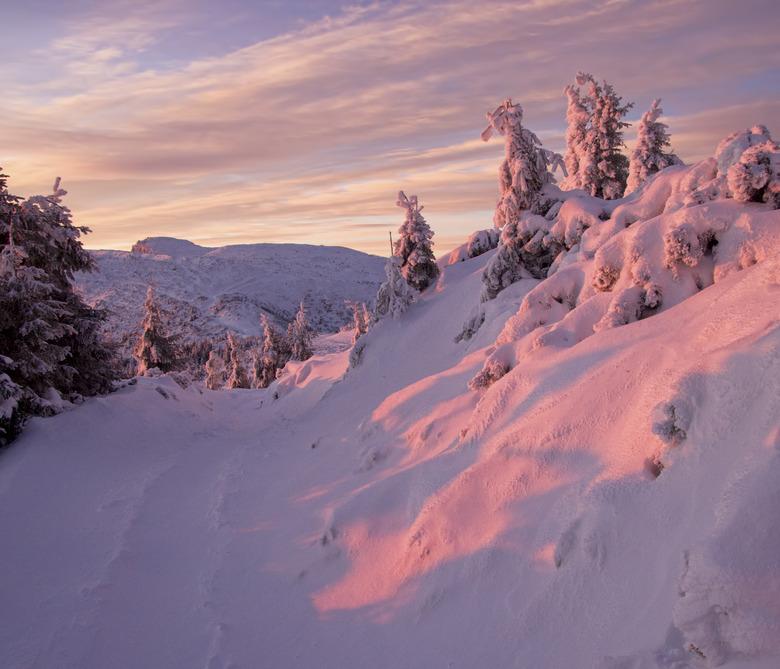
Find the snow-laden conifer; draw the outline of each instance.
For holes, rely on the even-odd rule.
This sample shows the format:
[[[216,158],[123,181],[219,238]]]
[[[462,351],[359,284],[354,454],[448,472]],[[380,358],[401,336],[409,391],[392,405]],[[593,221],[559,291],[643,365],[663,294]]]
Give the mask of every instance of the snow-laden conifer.
[[[432,249],[432,238],[434,234],[421,213],[423,207],[419,205],[417,195],[407,197],[404,192],[400,190],[396,204],[406,211],[406,218],[399,230],[399,236],[395,243],[394,254],[401,260],[401,272],[408,283],[418,291],[423,291],[439,276],[439,270]]]
[[[226,382],[225,387],[229,389],[242,388],[249,388],[249,381],[248,376],[243,364],[239,344],[232,333],[228,332],[228,376]]]
[[[89,229],[73,225],[70,212],[61,202],[64,192],[57,178],[51,196],[37,196],[24,200],[7,192],[7,176],[0,173],[0,349],[4,362],[2,373],[6,409],[11,398],[11,388],[18,388],[25,401],[25,412],[44,414],[58,410],[58,404],[48,400],[56,395],[66,400],[108,391],[115,373],[112,349],[100,341],[97,330],[104,320],[104,313],[87,305],[75,291],[72,284],[74,272],[94,270],[94,261],[78,239]],[[23,419],[18,404],[15,411],[19,421]]]
[[[482,141],[488,141],[494,131],[503,136],[505,143],[505,157],[499,169],[499,183],[500,195],[494,215],[494,225],[500,229],[508,223],[515,222],[519,219],[521,211],[532,209],[537,202],[543,186],[555,181],[548,168],[555,169],[559,167],[565,172],[563,161],[559,155],[541,148],[541,142],[537,136],[522,125],[523,109],[519,104],[513,104],[511,99],[506,99],[496,110],[487,113],[488,126],[481,134]]]
[[[208,360],[205,365],[205,384],[208,389],[215,390],[222,388],[225,385],[226,369],[225,361],[219,351],[212,349],[209,354]]]
[[[653,174],[672,165],[680,164],[680,159],[669,150],[671,145],[667,125],[657,120],[663,113],[660,99],[655,99],[649,110],[642,115],[637,131],[637,144],[632,153],[629,165],[629,174],[625,194],[629,194],[639,188]]]
[[[256,388],[267,388],[276,378],[278,370],[283,368],[289,358],[290,353],[286,348],[284,338],[276,329],[264,313],[262,318],[263,336],[262,347],[256,360],[254,384]]]
[[[351,302],[349,304],[352,311],[353,344],[355,342],[363,335],[367,332],[370,326],[370,314],[365,303]]]
[[[628,160],[620,151],[624,147],[623,130],[630,125],[622,120],[634,103],[625,103],[608,82],[602,81],[600,85],[591,74],[580,72],[576,78],[576,85],[570,85],[565,90],[568,99],[567,120],[567,152],[565,160],[570,171],[564,185],[568,188],[582,188],[592,196],[607,199],[615,199],[623,195],[628,174]]]
[[[397,320],[401,315],[416,299],[419,294],[413,287],[408,284],[401,273],[400,266],[400,259],[391,255],[385,266],[386,280],[379,287],[376,300],[375,311],[375,316],[378,320],[388,315]]]
[[[289,324],[288,329],[287,336],[290,349],[290,359],[300,361],[308,360],[313,354],[312,344],[313,334],[308,322],[303,302],[301,302],[299,308],[293,321]]]
[[[144,316],[141,336],[134,352],[138,365],[138,374],[143,376],[148,370],[156,368],[164,372],[171,371],[175,366],[177,358],[176,345],[174,337],[166,333],[161,310],[157,300],[153,286],[149,285],[144,306]]]

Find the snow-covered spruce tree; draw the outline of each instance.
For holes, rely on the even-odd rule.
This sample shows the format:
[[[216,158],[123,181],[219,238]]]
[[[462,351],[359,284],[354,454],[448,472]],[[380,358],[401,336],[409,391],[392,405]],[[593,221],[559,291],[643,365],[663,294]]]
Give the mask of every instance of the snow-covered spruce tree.
[[[505,157],[499,169],[499,183],[500,195],[494,215],[494,227],[501,229],[507,224],[518,220],[521,211],[531,209],[537,204],[542,188],[545,184],[554,182],[554,178],[548,168],[561,167],[565,173],[563,161],[559,155],[541,148],[541,142],[535,134],[522,126],[523,110],[519,104],[513,104],[511,99],[506,99],[496,110],[487,113],[488,126],[481,134],[482,141],[488,141],[494,131],[503,136],[505,141]]]
[[[212,349],[206,362],[205,367],[206,376],[205,377],[205,384],[208,389],[215,390],[222,388],[225,384],[226,370],[225,362],[221,354],[216,349]]]
[[[225,387],[229,389],[241,388],[245,389],[250,387],[249,380],[241,358],[241,352],[239,344],[232,334],[228,331],[228,374]]]
[[[289,351],[286,350],[284,338],[273,326],[267,316],[263,314],[262,320],[263,334],[263,341],[260,353],[256,360],[254,384],[255,388],[267,388],[276,378],[279,369],[283,368],[289,358]]]
[[[308,360],[313,354],[312,344],[313,334],[307,319],[303,302],[301,302],[299,308],[293,321],[289,324],[287,334],[290,350],[290,359],[300,361]]]
[[[20,407],[27,413],[47,414],[58,410],[58,395],[66,400],[109,391],[115,374],[113,349],[99,340],[98,329],[105,319],[105,313],[86,304],[73,288],[73,273],[80,271],[92,271],[95,267],[93,259],[83,247],[79,237],[88,232],[88,228],[73,226],[70,211],[60,203],[65,191],[60,188],[60,179],[56,180],[53,194],[47,197],[37,196],[24,200],[7,192],[7,175],[0,174],[0,349],[3,359],[4,408],[11,397],[10,388],[17,387],[24,404],[17,404],[15,423],[24,419]]]
[[[407,197],[404,192],[400,191],[396,202],[397,206],[404,208],[406,212],[406,219],[398,231],[399,235],[394,247],[394,253],[401,261],[401,272],[408,283],[418,291],[423,291],[439,276],[439,270],[432,249],[432,242],[433,232],[421,214],[423,207],[418,204],[417,196]]]
[[[623,139],[623,129],[631,125],[622,120],[634,104],[625,102],[605,80],[599,85],[591,74],[580,72],[576,78],[576,86],[568,86],[565,91],[568,99],[567,119],[568,123],[566,165],[571,168],[565,184],[567,188],[582,188],[592,196],[607,199],[614,199],[623,196],[628,174],[628,160],[620,151],[625,145]],[[587,93],[581,90],[587,85]],[[587,123],[583,125],[587,113]]]
[[[412,286],[408,284],[401,273],[399,257],[391,256],[385,266],[386,280],[379,287],[376,300],[375,311],[375,316],[377,320],[389,315],[397,320],[401,315],[416,299],[419,294]]]
[[[638,126],[637,143],[630,160],[628,177],[625,194],[635,191],[653,174],[672,165],[681,163],[680,159],[673,153],[669,151],[671,145],[667,125],[657,120],[663,113],[660,99],[655,99],[649,110],[643,114]]]
[[[154,288],[149,284],[144,306],[144,317],[142,325],[142,332],[134,353],[138,365],[137,373],[142,376],[152,369],[158,369],[163,372],[168,372],[174,369],[177,359],[177,350],[175,338],[165,333],[164,329],[162,313],[155,295]]]

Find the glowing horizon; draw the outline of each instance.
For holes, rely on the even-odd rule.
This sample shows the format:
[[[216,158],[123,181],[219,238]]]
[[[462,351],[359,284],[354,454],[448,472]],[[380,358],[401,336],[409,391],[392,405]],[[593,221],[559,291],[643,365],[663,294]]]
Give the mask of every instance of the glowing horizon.
[[[563,88],[579,69],[609,80],[626,99],[637,103],[628,120],[636,121],[654,98],[661,96],[675,151],[688,163],[712,154],[718,141],[727,134],[761,122],[780,134],[780,51],[776,43],[780,14],[772,1],[664,2],[549,0],[510,2],[376,2],[343,6],[337,2],[224,2],[217,8],[199,0],[166,0],[145,6],[129,2],[52,4],[36,5],[7,9],[0,35],[15,58],[0,64],[6,87],[0,106],[0,165],[10,176],[10,191],[24,195],[47,192],[55,176],[61,176],[76,222],[94,230],[85,240],[87,247],[128,249],[139,238],[170,235],[208,246],[255,242],[291,242],[338,245],[385,254],[388,228],[395,230],[404,218],[394,201],[398,189],[418,194],[435,234],[437,256],[461,242],[471,231],[489,226],[497,194],[496,173],[502,153],[501,141],[480,142],[486,112],[508,96],[524,106],[526,124],[552,149],[562,152],[565,115]]]

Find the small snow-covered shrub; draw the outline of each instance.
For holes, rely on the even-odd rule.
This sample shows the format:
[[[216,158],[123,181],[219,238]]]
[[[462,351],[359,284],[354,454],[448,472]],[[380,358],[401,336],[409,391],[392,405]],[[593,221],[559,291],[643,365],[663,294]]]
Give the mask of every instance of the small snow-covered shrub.
[[[513,283],[524,278],[546,278],[548,271],[561,249],[555,242],[549,240],[550,222],[538,215],[525,213],[518,222],[507,223],[502,230],[501,242],[495,255],[486,266],[482,274],[483,288],[481,298],[483,302],[493,299],[503,290]]]
[[[497,247],[499,242],[500,236],[499,230],[494,228],[490,229],[480,230],[471,234],[467,241],[466,254],[468,258],[473,258],[483,254]]]
[[[460,333],[454,339],[455,343],[470,340],[483,324],[485,320],[485,311],[484,306],[480,305],[475,308],[470,316],[464,324]]]
[[[356,341],[350,351],[349,358],[349,368],[352,369],[358,367],[362,361],[366,345],[366,340],[361,338],[360,340]]]
[[[612,300],[606,313],[594,326],[594,332],[599,332],[628,324],[641,319],[646,306],[644,289],[637,286],[632,286],[618,292]]]
[[[739,160],[729,168],[727,175],[728,185],[731,193],[735,200],[743,202],[766,202],[776,209],[780,208],[780,148],[775,142],[767,141],[762,144],[751,146],[742,153]]]
[[[491,357],[485,364],[478,374],[469,381],[468,387],[473,390],[488,388],[509,372],[509,365],[502,361]]]
[[[374,318],[378,320],[388,315],[397,320],[416,299],[418,293],[406,280],[401,273],[400,264],[400,259],[394,256],[389,258],[385,266],[386,281],[380,285],[376,299]]]
[[[603,292],[609,291],[617,281],[620,275],[620,269],[609,265],[603,265],[598,267],[594,273],[592,284],[598,291]]]
[[[663,402],[656,407],[653,419],[652,432],[661,438],[667,444],[676,446],[686,439],[692,417],[692,409],[690,403],[682,398],[677,398],[671,401]]]
[[[694,267],[698,265],[700,258],[705,254],[700,239],[693,226],[684,223],[664,234],[665,266],[671,270],[678,262],[689,267]]]

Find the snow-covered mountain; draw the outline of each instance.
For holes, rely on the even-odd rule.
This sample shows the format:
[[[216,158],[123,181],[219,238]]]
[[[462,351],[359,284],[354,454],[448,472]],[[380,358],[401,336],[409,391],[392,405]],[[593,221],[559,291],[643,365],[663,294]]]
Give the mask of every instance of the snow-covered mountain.
[[[723,197],[723,169],[713,158],[690,167],[670,167],[623,200],[607,202],[569,190],[545,216],[525,215],[519,234],[529,255],[559,244],[557,259],[545,276],[500,283],[507,242],[474,258],[457,251],[432,287],[398,319],[384,318],[359,340],[359,364],[349,369],[349,352],[339,351],[288,364],[282,377],[266,390],[205,391],[197,386],[182,389],[170,377],[148,378],[54,418],[36,419],[0,462],[0,533],[9,539],[0,552],[0,663],[4,667],[452,667],[680,669],[710,666],[769,669],[780,663],[780,268],[780,211],[758,202],[742,203]],[[486,285],[504,288],[485,300]]]
[[[371,302],[384,275],[384,259],[347,248],[289,244],[253,244],[206,248],[185,240],[157,237],[138,241],[131,251],[93,251],[99,271],[77,276],[78,287],[90,304],[106,307],[110,313],[108,328],[116,339],[130,343],[137,337],[143,315],[143,304],[148,285],[154,285],[159,300],[170,316],[174,329],[188,339],[217,336],[229,329],[240,334],[255,335],[260,334],[260,316],[263,312],[283,328],[291,320],[301,300],[305,303],[312,326],[319,331],[335,331],[350,319],[351,313],[346,301]]]

